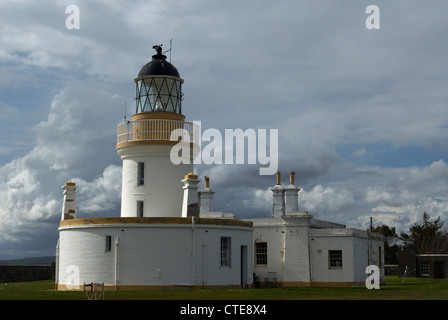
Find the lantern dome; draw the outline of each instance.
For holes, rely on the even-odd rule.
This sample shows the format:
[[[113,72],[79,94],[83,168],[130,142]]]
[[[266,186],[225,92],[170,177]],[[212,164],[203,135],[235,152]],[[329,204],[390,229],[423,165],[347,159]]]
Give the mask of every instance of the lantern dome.
[[[153,75],[168,76],[180,77],[178,70],[170,62],[166,61],[166,56],[162,54],[162,46],[154,46],[153,48],[156,50],[157,54],[152,56],[152,61],[143,66],[138,75],[138,77],[153,76]]]

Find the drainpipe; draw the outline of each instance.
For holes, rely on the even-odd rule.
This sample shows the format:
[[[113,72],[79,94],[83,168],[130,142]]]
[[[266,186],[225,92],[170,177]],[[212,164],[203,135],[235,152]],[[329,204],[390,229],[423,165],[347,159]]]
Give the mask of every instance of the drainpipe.
[[[119,236],[116,237],[115,248],[115,290],[118,290],[118,256],[119,240]]]
[[[194,289],[195,281],[195,230],[195,216],[191,216],[192,234],[192,285]]]
[[[312,241],[315,239],[310,239],[308,234],[308,250],[309,268],[309,279],[310,285],[312,288],[314,280],[313,267],[313,258],[311,246],[310,240]]]
[[[203,274],[203,289],[205,289],[205,285],[207,280],[206,275],[206,258],[207,246],[206,233],[205,233],[203,239]],[[204,231],[206,232],[208,231]]]

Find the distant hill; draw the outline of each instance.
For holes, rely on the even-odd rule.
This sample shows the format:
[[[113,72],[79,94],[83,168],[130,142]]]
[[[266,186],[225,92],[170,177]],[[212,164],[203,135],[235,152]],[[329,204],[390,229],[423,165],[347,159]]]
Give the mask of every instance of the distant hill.
[[[20,259],[4,260],[0,260],[0,265],[50,265],[55,262],[55,257],[53,256],[46,256],[44,257],[40,257],[26,258]]]

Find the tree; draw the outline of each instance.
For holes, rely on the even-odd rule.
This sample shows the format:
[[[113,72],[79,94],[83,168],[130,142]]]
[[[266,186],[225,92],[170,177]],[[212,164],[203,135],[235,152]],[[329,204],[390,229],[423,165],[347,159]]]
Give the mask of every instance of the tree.
[[[400,239],[403,243],[405,248],[412,251],[417,254],[422,254],[429,253],[433,254],[448,253],[448,235],[445,229],[442,230],[443,223],[439,217],[433,221],[430,221],[430,215],[424,211],[423,218],[423,223],[421,224],[415,223],[410,229],[410,234],[402,232],[400,234]]]
[[[383,225],[372,228],[372,231],[378,233],[382,234],[385,238],[384,254],[385,260],[385,264],[398,264],[397,258],[398,244],[397,244],[399,239],[396,231],[395,227],[390,227],[383,224]]]

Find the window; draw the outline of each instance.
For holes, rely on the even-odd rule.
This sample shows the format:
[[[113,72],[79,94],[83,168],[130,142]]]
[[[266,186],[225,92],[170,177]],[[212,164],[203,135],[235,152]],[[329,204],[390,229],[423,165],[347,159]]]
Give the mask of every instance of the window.
[[[341,269],[342,267],[342,250],[330,250],[328,251],[329,257],[329,269]]]
[[[159,111],[165,111],[181,113],[181,104],[183,99],[182,97],[181,82],[175,79],[156,77],[158,78],[142,79],[137,82],[136,91],[136,102],[137,100],[136,112]]]
[[[428,261],[421,261],[420,264],[420,275],[423,276],[429,276],[429,265]]]
[[[143,217],[144,215],[144,202],[142,201],[137,201],[137,217]]]
[[[255,261],[256,265],[267,265],[267,243],[265,242],[257,242],[259,243],[255,243],[255,252],[256,256],[255,257]]]
[[[106,252],[110,252],[112,249],[112,236],[108,235],[107,235],[105,239],[105,250]]]
[[[145,163],[143,162],[139,162],[138,165],[138,172],[137,181],[137,185],[140,186],[144,185],[144,175]]]
[[[226,267],[231,267],[231,238],[229,237],[221,237],[221,266]]]

